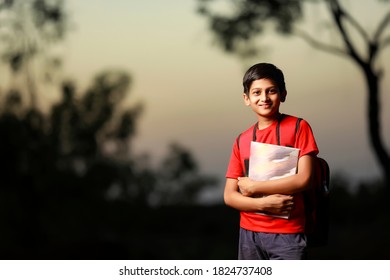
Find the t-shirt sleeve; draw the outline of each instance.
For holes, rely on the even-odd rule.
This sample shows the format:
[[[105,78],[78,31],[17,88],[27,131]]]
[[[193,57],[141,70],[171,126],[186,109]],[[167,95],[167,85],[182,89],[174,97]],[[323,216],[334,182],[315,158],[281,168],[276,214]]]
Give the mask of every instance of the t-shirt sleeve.
[[[240,156],[240,152],[237,143],[237,138],[233,145],[233,147],[230,158],[226,174],[226,178],[229,178],[236,179],[239,177],[243,177],[244,175],[244,171],[241,163]]]
[[[296,147],[300,149],[299,157],[310,154],[316,156],[319,152],[313,132],[310,126],[307,121],[303,120],[302,120],[300,124],[299,129],[297,133],[296,143]]]

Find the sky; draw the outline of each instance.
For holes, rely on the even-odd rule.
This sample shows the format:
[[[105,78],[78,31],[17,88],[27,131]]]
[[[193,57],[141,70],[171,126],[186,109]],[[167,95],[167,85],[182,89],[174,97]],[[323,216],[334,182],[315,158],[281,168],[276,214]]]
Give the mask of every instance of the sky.
[[[74,78],[81,87],[87,86],[95,74],[107,69],[122,69],[130,73],[133,83],[126,101],[130,106],[140,101],[145,104],[145,109],[138,122],[138,128],[134,146],[136,153],[149,152],[156,160],[167,154],[169,143],[176,142],[189,149],[199,163],[202,173],[216,176],[220,181],[218,189],[206,195],[206,199],[213,197],[222,198],[226,170],[233,142],[238,134],[256,122],[256,118],[250,109],[245,106],[242,100],[242,77],[248,66],[260,62],[274,63],[284,72],[288,94],[287,100],[281,107],[281,112],[302,117],[308,121],[312,127],[322,156],[329,162],[332,174],[343,173],[355,181],[366,180],[379,176],[379,169],[369,144],[366,114],[366,91],[363,76],[351,61],[313,49],[301,39],[292,37],[284,38],[269,34],[261,38],[266,50],[259,56],[244,62],[237,57],[226,53],[215,44],[205,19],[196,13],[196,0],[116,0],[110,1],[96,0],[66,1],[72,27],[64,46],[65,73]],[[383,92],[381,101],[383,109],[381,117],[386,145],[390,148],[390,71],[384,62],[389,60],[390,51],[386,50],[379,63],[387,71],[381,86]],[[346,3],[369,30],[373,30],[381,14],[390,8],[382,5],[377,8],[369,1],[346,1]],[[309,7],[307,20],[301,26],[324,40],[336,41],[335,36],[327,33],[320,21],[326,18],[321,8]]]

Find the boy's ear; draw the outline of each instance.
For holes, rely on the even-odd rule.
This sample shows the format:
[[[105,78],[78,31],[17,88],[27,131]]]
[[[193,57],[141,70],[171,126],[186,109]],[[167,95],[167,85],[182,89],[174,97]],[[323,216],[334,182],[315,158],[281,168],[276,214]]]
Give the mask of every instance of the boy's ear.
[[[250,106],[250,101],[248,95],[245,93],[243,93],[243,96],[244,102],[246,106]]]
[[[281,101],[281,102],[285,102],[287,94],[287,91],[286,90],[282,92],[280,97]]]

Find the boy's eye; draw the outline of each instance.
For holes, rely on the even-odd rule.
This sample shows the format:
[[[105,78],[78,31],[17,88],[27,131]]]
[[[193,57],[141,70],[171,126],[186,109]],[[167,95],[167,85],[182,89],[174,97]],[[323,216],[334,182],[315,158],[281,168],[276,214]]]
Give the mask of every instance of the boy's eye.
[[[275,93],[278,91],[274,88],[272,88],[268,90],[268,93]]]

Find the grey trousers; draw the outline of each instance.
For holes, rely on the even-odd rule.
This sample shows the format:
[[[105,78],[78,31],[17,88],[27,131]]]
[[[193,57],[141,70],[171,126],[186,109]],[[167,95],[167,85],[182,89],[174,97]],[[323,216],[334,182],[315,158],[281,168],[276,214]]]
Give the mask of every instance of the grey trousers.
[[[299,233],[287,234],[254,232],[241,228],[240,227],[238,258],[240,260],[300,260],[307,259],[307,250],[306,237],[304,233]]]

